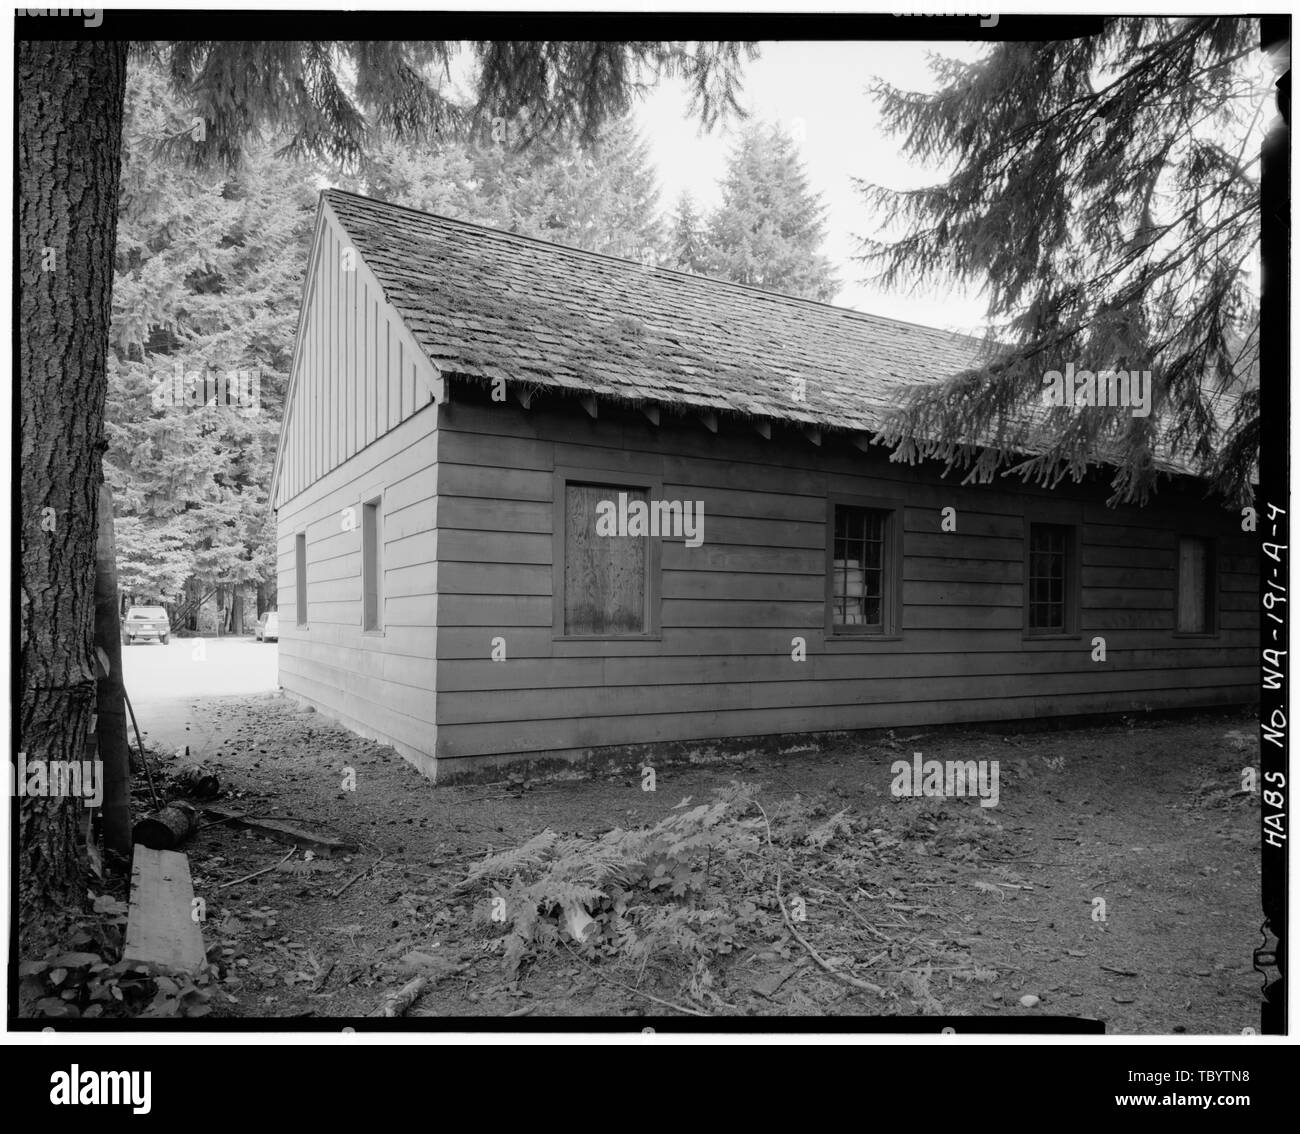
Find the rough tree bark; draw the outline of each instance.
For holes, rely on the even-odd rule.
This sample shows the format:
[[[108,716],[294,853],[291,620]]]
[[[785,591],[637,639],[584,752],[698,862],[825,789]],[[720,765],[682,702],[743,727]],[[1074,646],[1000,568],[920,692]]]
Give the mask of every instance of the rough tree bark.
[[[18,746],[31,760],[75,760],[83,758],[95,708],[96,684],[93,648],[95,553],[101,459],[105,444],[106,354],[116,227],[127,52],[126,42],[20,41],[17,46],[17,128],[19,315],[20,549],[16,564],[19,586],[19,682]],[[19,808],[19,907],[22,920],[60,901],[79,901],[84,895],[77,799],[24,797]]]

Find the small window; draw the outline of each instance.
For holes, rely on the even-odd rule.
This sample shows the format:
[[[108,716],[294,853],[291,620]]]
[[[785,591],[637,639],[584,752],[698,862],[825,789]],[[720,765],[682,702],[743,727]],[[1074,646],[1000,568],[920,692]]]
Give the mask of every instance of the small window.
[[[598,507],[603,503],[623,511],[637,501],[648,504],[649,492],[644,488],[568,482],[564,483],[563,634],[567,636],[596,637],[638,636],[651,633],[649,591],[651,538],[645,536],[597,534]]]
[[[1027,572],[1027,626],[1030,634],[1068,634],[1074,632],[1074,528],[1068,525],[1044,523],[1030,523]]]
[[[1212,634],[1215,630],[1216,616],[1215,601],[1216,589],[1212,540],[1199,537],[1184,536],[1179,538],[1176,629],[1179,633],[1198,634]]]
[[[380,500],[376,499],[362,505],[362,573],[363,595],[363,630],[368,631],[382,630],[382,541]]]
[[[308,617],[307,592],[307,564],[306,537],[305,533],[298,533],[295,538],[295,585],[296,607],[296,622],[298,626],[306,626]]]
[[[828,599],[830,609],[828,621],[831,634],[889,634],[895,631],[894,604],[895,576],[894,556],[891,549],[894,511],[886,509],[834,502],[830,551]]]

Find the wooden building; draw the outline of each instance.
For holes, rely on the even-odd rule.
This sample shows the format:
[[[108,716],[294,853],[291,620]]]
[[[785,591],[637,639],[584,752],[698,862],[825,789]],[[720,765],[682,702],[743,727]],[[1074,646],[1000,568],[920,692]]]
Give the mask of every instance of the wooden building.
[[[1011,480],[962,488],[936,466],[895,464],[868,440],[907,385],[948,375],[971,363],[975,344],[943,332],[562,247],[330,191],[322,195],[273,487],[279,534],[280,680],[285,691],[361,733],[391,744],[429,775],[475,774],[507,759],[576,760],[648,745],[724,746],[747,738],[1246,703],[1257,698],[1257,551],[1239,516],[1208,503],[1204,484],[1175,467],[1148,508],[1108,508],[1105,474],[1049,492]],[[660,534],[639,534],[643,515]]]

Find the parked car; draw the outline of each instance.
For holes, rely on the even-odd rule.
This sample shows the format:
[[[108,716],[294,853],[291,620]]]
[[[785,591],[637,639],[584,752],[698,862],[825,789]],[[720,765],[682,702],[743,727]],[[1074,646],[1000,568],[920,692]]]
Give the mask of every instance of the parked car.
[[[128,610],[125,618],[122,623],[122,640],[124,645],[131,645],[138,641],[158,641],[165,645],[169,642],[170,625],[166,610],[160,606],[131,606]]]
[[[278,641],[278,611],[266,611],[259,618],[255,630],[255,640],[260,641]]]

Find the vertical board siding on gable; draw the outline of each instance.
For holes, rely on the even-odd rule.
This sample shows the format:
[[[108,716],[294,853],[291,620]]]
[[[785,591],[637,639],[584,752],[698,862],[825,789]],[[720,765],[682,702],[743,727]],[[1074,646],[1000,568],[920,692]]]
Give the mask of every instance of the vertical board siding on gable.
[[[341,269],[335,276],[336,284],[335,296],[336,344],[335,364],[331,369],[333,381],[331,428],[330,440],[332,451],[330,465],[335,467],[345,459],[347,392],[349,385],[350,326],[347,311],[347,297],[349,282],[354,274]],[[339,246],[340,258],[345,242],[341,238]]]
[[[391,325],[387,328],[386,347],[386,371],[385,394],[388,418],[387,428],[392,429],[401,418],[400,395],[400,376],[399,339]]]
[[[1250,538],[1193,500],[1153,510],[1106,509],[1097,490],[1068,484],[1055,494],[1003,484],[965,487],[842,446],[751,440],[734,430],[716,437],[664,420],[664,427],[458,402],[442,423],[439,446],[438,755],[448,757],[781,732],[900,726],[1249,701],[1256,685],[1255,624],[1247,604],[1229,621],[1226,601],[1218,638],[1195,642],[1173,637],[1173,557],[1181,524],[1210,525],[1219,540],[1223,582],[1247,597],[1254,578]],[[553,471],[558,466],[662,477],[664,498],[704,500],[706,542],[696,550],[670,538],[662,548],[662,641],[556,642],[552,635]],[[823,628],[826,500],[829,492],[904,499],[903,633],[897,640],[828,640]],[[1065,502],[1080,523],[1080,633],[1072,639],[1025,640],[1023,581],[1026,502]],[[1108,663],[1091,662],[1091,639],[1101,633],[1107,640]],[[507,640],[507,662],[490,661],[490,642],[498,634]],[[940,531],[940,508],[957,508],[957,533]],[[791,638],[806,638],[808,661],[791,661]]]
[[[356,410],[361,391],[361,385],[358,380],[357,353],[363,330],[357,298],[358,273],[354,271],[344,273],[346,284],[345,324],[348,330],[344,361],[346,373],[347,386],[341,403],[344,416],[342,445],[345,458],[352,456],[358,449],[357,421],[358,417]]]
[[[338,246],[340,269],[335,275],[335,293],[336,345],[335,364],[331,369],[333,381],[331,428],[331,467],[336,467],[345,460],[347,392],[350,387],[349,360],[352,325],[348,315],[347,300],[349,285],[356,273],[343,270],[341,261],[346,242],[341,236]]]
[[[411,341],[368,268],[326,208],[304,298],[304,311],[286,427],[276,500],[277,506],[293,499],[432,401],[438,376],[426,359],[408,345]],[[344,268],[344,253],[349,253],[350,271]]]
[[[338,309],[339,263],[339,241],[336,234],[331,230],[330,236],[328,269],[326,275],[329,290],[327,307],[324,313],[327,327],[327,352],[322,361],[322,395],[324,403],[321,425],[321,449],[317,473],[317,479],[334,466],[333,451],[334,425],[339,363],[339,346],[342,332]]]

